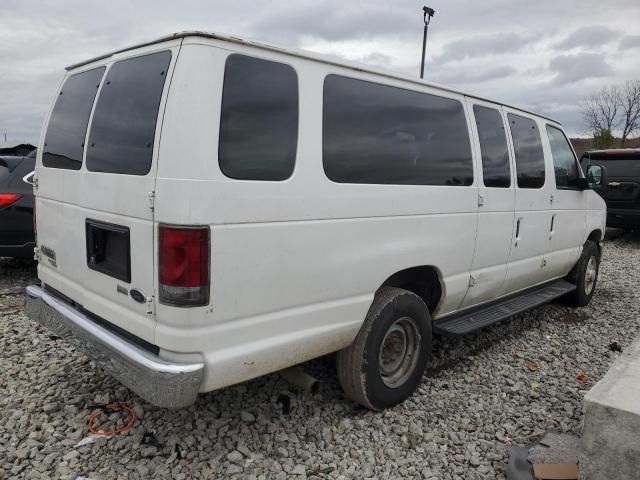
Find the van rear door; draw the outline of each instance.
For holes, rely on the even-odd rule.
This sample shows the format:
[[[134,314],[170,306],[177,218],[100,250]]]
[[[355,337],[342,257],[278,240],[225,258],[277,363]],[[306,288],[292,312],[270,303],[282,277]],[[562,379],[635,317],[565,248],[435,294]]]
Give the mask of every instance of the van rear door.
[[[44,283],[81,305],[85,310],[153,344],[155,327],[154,306],[154,224],[153,203],[162,113],[179,47],[177,41],[110,57],[107,62],[74,70],[66,78],[52,109],[39,153],[37,179],[37,240],[40,253],[39,276]]]

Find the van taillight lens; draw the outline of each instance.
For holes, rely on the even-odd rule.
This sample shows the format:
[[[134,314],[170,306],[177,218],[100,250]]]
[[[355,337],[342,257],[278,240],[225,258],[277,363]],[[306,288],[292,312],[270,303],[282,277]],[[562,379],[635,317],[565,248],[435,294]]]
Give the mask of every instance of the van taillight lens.
[[[200,306],[207,305],[209,300],[209,241],[210,231],[208,227],[200,228],[159,226],[159,299],[161,303],[176,306]]]
[[[23,196],[19,194],[5,193],[0,193],[0,208],[6,207],[18,201],[18,200]]]

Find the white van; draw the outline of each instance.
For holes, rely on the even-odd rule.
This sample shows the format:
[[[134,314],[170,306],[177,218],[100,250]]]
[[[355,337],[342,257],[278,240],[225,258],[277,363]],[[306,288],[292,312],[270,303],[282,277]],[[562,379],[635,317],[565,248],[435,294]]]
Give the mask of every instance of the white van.
[[[176,34],[71,66],[49,113],[38,150],[36,177],[38,285],[27,288],[26,313],[75,345],[101,367],[146,400],[159,406],[180,407],[193,403],[198,395],[337,351],[338,376],[347,396],[373,410],[393,406],[411,395],[424,373],[433,333],[463,335],[563,295],[574,305],[586,305],[594,293],[605,223],[605,204],[584,176],[559,123],[539,115],[412,78],[303,52],[296,52],[216,34],[193,32]]]

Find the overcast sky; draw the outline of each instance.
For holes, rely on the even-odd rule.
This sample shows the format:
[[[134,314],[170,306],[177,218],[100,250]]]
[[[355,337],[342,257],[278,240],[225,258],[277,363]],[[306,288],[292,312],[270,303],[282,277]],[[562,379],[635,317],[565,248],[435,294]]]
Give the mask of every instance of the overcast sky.
[[[1,0],[0,8],[0,144],[6,131],[9,141],[38,142],[43,119],[67,65],[119,48],[181,30],[203,30],[223,32],[256,40],[329,54],[413,75],[418,75],[422,35],[421,2],[404,0],[368,0],[364,2],[329,0],[318,2],[298,0],[245,1],[183,0],[114,0],[95,2],[91,0]],[[503,0],[466,1],[462,0],[427,0],[436,11],[429,33],[426,78],[547,114],[561,121],[572,136],[581,132],[579,103],[584,96],[602,86],[640,77],[640,0],[539,0],[535,1]]]

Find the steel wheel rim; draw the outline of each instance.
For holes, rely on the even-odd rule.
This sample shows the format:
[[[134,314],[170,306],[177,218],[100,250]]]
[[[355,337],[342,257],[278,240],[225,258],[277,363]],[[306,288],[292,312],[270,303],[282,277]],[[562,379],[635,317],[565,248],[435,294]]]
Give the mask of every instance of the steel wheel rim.
[[[595,285],[597,274],[597,261],[595,256],[591,256],[589,260],[586,268],[585,275],[584,289],[586,295],[590,295]]]
[[[380,376],[384,384],[390,388],[397,388],[404,385],[415,369],[418,359],[420,351],[420,334],[415,320],[409,317],[402,317],[392,324],[387,331],[380,347],[379,356],[379,370]]]

